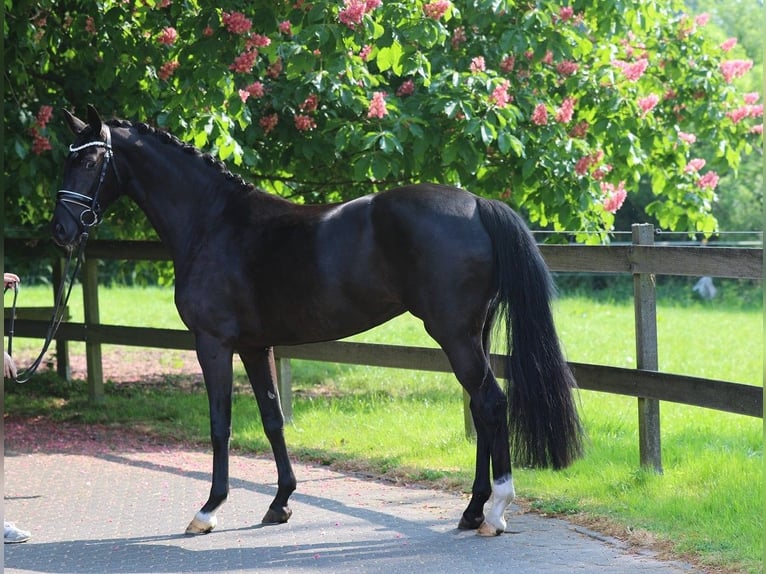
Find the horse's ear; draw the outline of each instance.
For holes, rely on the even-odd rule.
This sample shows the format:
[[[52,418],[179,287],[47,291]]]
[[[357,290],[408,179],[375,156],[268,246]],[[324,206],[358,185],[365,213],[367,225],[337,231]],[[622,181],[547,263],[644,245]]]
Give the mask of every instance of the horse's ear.
[[[76,117],[67,110],[63,109],[65,116],[66,121],[70,129],[75,135],[79,135],[87,126],[83,121]]]
[[[102,125],[102,121],[99,114],[93,105],[89,104],[87,106],[87,111],[88,123],[91,128],[93,134],[101,134]]]

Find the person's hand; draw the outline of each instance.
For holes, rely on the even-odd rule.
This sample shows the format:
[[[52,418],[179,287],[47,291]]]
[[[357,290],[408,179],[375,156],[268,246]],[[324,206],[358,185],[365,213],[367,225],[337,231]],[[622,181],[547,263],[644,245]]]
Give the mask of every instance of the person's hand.
[[[6,352],[4,352],[4,378],[11,378],[15,379],[17,375],[17,371],[15,363],[10,355]]]
[[[16,275],[12,273],[7,273],[7,271],[4,275],[4,289],[12,288],[20,283],[20,278]]]

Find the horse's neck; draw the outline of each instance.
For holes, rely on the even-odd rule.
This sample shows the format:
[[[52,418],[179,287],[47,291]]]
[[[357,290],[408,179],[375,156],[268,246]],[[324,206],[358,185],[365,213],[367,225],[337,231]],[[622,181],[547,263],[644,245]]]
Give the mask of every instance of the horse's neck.
[[[231,196],[235,193],[234,184],[213,167],[209,166],[197,155],[188,153],[176,145],[162,142],[149,134],[141,146],[131,146],[124,151],[131,167],[129,181],[125,192],[144,212],[162,241],[170,250],[176,264],[188,258],[190,250],[196,249],[199,244],[205,242],[214,231]]]

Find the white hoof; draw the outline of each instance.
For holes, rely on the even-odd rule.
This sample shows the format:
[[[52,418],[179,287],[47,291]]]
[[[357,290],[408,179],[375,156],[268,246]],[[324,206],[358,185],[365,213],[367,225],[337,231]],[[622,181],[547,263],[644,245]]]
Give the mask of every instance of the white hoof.
[[[479,528],[477,533],[481,536],[497,536],[505,532],[507,524],[504,515],[506,509],[515,497],[515,490],[512,477],[508,476],[501,479],[495,480],[492,486],[493,492],[491,500],[489,502],[490,506],[489,510],[486,514],[485,520]]]
[[[504,533],[505,529],[505,525],[501,528],[492,525],[485,521],[481,525],[478,529],[477,532],[478,535],[484,537],[494,537]]]
[[[186,529],[185,533],[193,535],[208,533],[214,529],[217,524],[217,519],[215,514],[198,511],[193,519]]]

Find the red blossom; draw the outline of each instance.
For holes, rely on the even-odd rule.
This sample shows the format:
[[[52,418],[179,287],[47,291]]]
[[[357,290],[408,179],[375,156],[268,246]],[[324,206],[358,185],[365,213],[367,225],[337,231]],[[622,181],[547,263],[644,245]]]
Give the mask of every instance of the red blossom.
[[[214,34],[214,30],[209,26],[208,26],[202,31],[203,36],[208,37],[212,36]]]
[[[396,96],[403,97],[408,96],[414,93],[415,87],[414,83],[410,78],[400,85],[396,92]]]
[[[312,130],[316,128],[316,123],[313,118],[309,116],[301,114],[295,116],[294,120],[296,128],[300,131],[308,131]]]
[[[638,104],[642,111],[643,112],[642,117],[644,117],[656,106],[659,101],[659,97],[655,94],[650,94],[649,96],[642,98],[638,98]]]
[[[267,75],[272,78],[276,79],[282,72],[283,66],[281,58],[277,58],[274,63],[267,67]]]
[[[359,57],[365,62],[368,58],[372,50],[372,46],[368,45],[364,45],[366,46],[363,46],[359,53]]]
[[[172,45],[176,40],[178,36],[177,31],[172,27],[165,27],[158,36],[158,42],[163,45]]]
[[[584,138],[588,131],[589,125],[587,121],[583,120],[574,126],[570,131],[569,136],[573,138]]]
[[[280,32],[285,35],[289,35],[288,36],[292,34],[292,30],[291,23],[288,19],[284,21],[280,22],[279,27]]]
[[[260,127],[263,129],[265,134],[267,134],[275,128],[278,123],[278,114],[274,113],[260,118],[259,123]]]
[[[559,63],[556,68],[558,73],[562,76],[570,76],[577,72],[579,67],[577,63],[570,61],[565,60]]]
[[[36,118],[36,124],[41,128],[45,128],[47,124],[50,120],[52,116],[53,108],[47,105],[42,105],[38,111]]]
[[[504,57],[500,64],[500,68],[503,72],[507,74],[513,71],[515,64],[515,58],[512,54]]]
[[[97,32],[94,19],[90,16],[89,15],[86,19],[86,23],[85,28],[86,32],[94,36]]]
[[[254,50],[246,50],[236,57],[233,63],[229,67],[229,69],[237,73],[247,73],[251,72],[255,64],[255,61],[258,55],[258,51],[253,49]]]
[[[169,61],[162,64],[158,72],[158,76],[161,80],[165,81],[173,75],[175,71],[181,64],[177,61]]]
[[[353,30],[362,22],[363,16],[380,6],[381,0],[344,0],[344,8],[338,13],[338,20]]]
[[[454,31],[450,41],[453,49],[458,49],[462,43],[466,43],[467,39],[464,26],[457,26]]]
[[[561,7],[559,10],[558,16],[561,21],[565,22],[569,20],[573,17],[574,13],[574,9],[571,7]]]
[[[315,94],[311,94],[313,95],[308,96],[304,101],[299,107],[300,110],[305,113],[309,113],[315,111],[318,106],[318,96]]]
[[[271,40],[267,36],[255,33],[250,35],[246,41],[246,49],[251,49],[265,47],[271,45]]]

